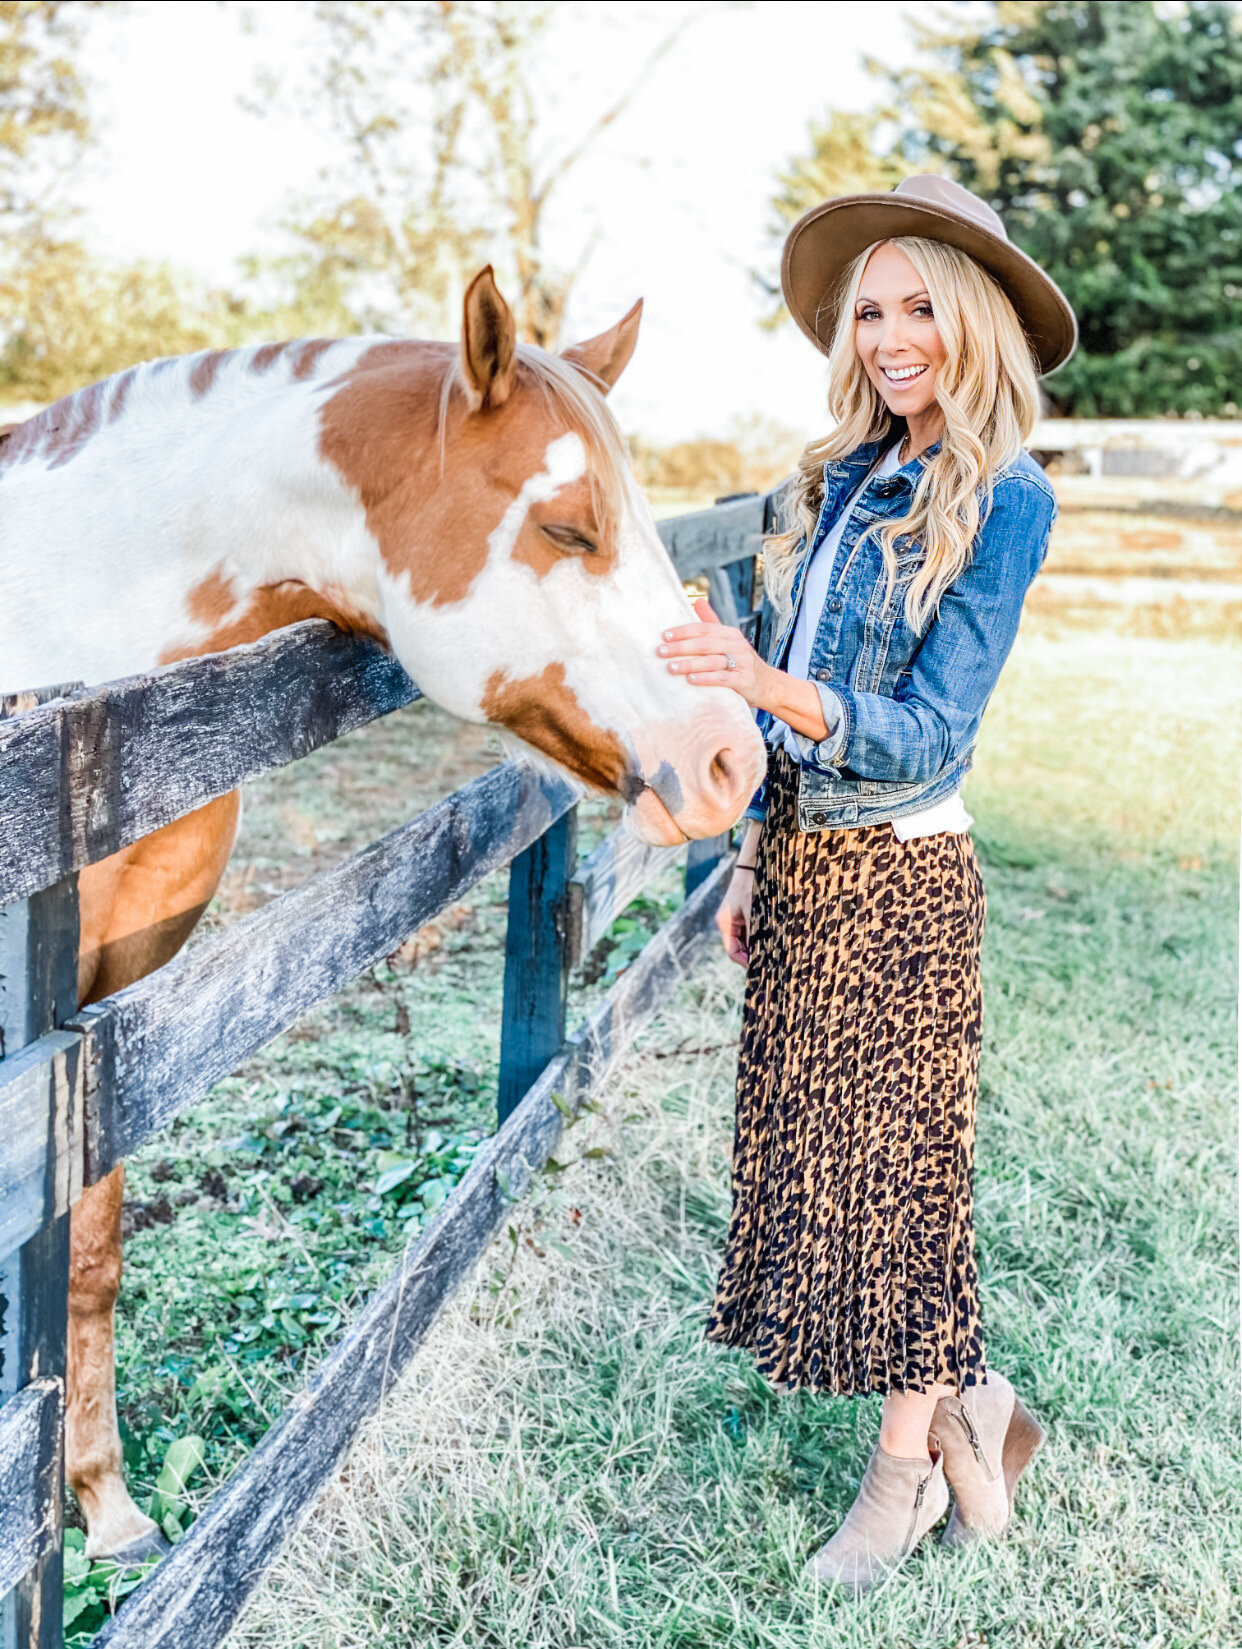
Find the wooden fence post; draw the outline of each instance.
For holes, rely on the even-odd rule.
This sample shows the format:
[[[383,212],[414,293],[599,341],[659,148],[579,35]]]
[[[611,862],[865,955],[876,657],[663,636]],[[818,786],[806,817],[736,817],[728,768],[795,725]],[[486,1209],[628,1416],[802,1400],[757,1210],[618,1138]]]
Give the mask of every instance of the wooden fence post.
[[[13,1253],[0,1257],[0,1405],[36,1380],[55,1383],[58,1399],[38,1424],[36,1458],[20,1463],[33,1479],[48,1536],[37,1562],[0,1601],[0,1649],[60,1649],[63,1641],[63,1439],[69,1263],[69,1216],[66,1212]],[[72,1018],[77,1009],[78,906],[76,873],[21,901],[0,907],[0,1061]],[[1,718],[80,692],[83,683],[75,682],[0,697]],[[69,806],[63,788],[68,777],[61,767],[62,807]]]
[[[752,555],[712,568],[707,574],[709,601],[723,623],[729,625],[741,625],[752,611],[755,585],[755,559]],[[717,506],[758,496],[753,491],[718,497],[714,502]]]
[[[571,808],[528,848],[511,861],[503,995],[498,1092],[498,1123],[503,1123],[565,1040],[568,977],[571,965],[572,936],[569,931],[569,884],[576,868],[576,808]]]
[[[41,1557],[0,1604],[0,1649],[60,1649],[62,1638],[63,1423],[69,1252],[69,1216],[66,1212],[0,1263],[0,1402],[6,1402],[35,1379],[57,1381],[60,1390],[52,1424],[40,1428],[39,1457],[24,1463],[31,1476],[39,1479],[47,1532]],[[76,875],[23,901],[0,909],[0,1056],[9,1055],[71,1018],[76,1011],[78,930]]]

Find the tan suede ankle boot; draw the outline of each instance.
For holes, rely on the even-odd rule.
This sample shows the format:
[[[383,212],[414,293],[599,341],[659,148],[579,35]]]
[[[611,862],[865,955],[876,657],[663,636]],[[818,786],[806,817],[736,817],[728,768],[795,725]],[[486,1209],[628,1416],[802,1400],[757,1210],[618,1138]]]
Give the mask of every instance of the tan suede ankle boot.
[[[1015,1395],[1014,1389],[1004,1376],[989,1370],[986,1384],[966,1387],[961,1394],[942,1399],[935,1408],[928,1443],[941,1451],[945,1476],[954,1494],[954,1510],[942,1542],[947,1546],[958,1546],[982,1535],[999,1536],[1011,1518],[1015,1482],[1045,1438],[1044,1430]]]
[[[902,1459],[888,1454],[876,1444],[856,1499],[838,1530],[807,1565],[820,1581],[837,1583],[855,1596],[862,1596],[889,1570],[898,1567],[947,1509],[949,1498],[939,1457],[932,1462]]]

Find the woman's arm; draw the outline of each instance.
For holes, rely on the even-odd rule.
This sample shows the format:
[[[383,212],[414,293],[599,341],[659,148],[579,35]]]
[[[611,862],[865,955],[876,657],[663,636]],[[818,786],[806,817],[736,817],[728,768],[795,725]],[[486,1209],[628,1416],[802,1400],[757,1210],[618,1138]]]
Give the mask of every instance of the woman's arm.
[[[829,735],[819,692],[813,684],[766,663],[737,628],[722,625],[707,601],[701,599],[694,604],[701,621],[666,631],[657,652],[668,660],[669,673],[684,675],[693,685],[722,685],[739,693],[752,708],[769,711],[805,736],[820,742]],[[728,658],[733,657],[734,669],[728,669]]]

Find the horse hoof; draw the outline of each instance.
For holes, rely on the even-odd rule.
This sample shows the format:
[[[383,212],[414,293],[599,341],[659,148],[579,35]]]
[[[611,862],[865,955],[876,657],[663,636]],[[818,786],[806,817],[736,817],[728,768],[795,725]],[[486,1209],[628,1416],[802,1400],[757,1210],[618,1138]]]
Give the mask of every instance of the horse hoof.
[[[152,1558],[159,1558],[171,1550],[170,1543],[157,1527],[125,1544],[109,1555],[110,1560],[123,1568],[139,1566]]]

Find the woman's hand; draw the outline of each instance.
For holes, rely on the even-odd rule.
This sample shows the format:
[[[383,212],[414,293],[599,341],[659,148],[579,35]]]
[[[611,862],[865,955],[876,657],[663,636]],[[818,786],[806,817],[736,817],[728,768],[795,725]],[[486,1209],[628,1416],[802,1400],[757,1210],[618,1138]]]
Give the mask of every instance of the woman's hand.
[[[665,631],[657,651],[659,656],[669,659],[669,673],[685,676],[692,684],[726,686],[736,691],[754,708],[767,708],[766,700],[771,696],[771,677],[775,674],[737,628],[723,625],[707,601],[701,599],[693,603],[700,621]],[[734,668],[727,667],[731,657]]]
[[[723,686],[737,691],[752,708],[768,710],[799,732],[817,742],[829,736],[818,691],[811,682],[789,676],[785,671],[767,664],[737,628],[722,625],[708,602],[701,599],[694,603],[700,622],[666,630],[656,652],[668,661],[668,670],[696,686]]]
[[[748,966],[749,956],[751,912],[754,884],[754,873],[736,868],[715,919],[728,958],[744,967]]]
[[[752,819],[747,822],[739,852],[737,864],[722,903],[717,912],[716,922],[729,958],[745,968],[749,961],[751,913],[756,866],[763,827],[762,822]]]

